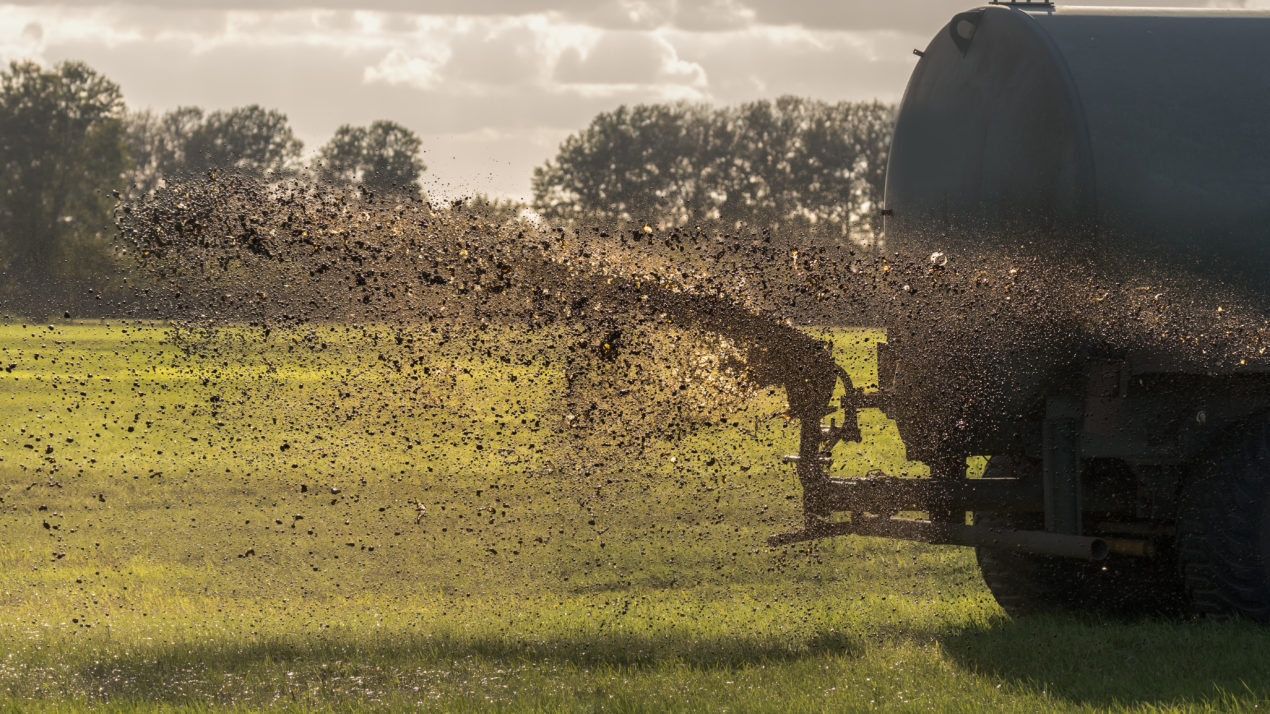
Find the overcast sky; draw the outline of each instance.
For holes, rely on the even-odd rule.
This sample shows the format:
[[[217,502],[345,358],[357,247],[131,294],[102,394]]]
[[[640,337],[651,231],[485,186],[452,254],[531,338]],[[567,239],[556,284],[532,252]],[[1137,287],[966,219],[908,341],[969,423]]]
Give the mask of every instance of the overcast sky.
[[[29,58],[45,63],[80,58],[119,83],[130,107],[163,110],[188,103],[212,109],[256,103],[284,111],[309,152],[326,141],[337,126],[393,118],[423,137],[429,193],[452,196],[480,192],[527,198],[531,170],[553,155],[562,138],[586,125],[594,114],[623,104],[685,100],[727,104],[794,93],[828,100],[898,100],[915,60],[911,49],[924,46],[952,14],[975,4],[973,0],[389,0],[213,0],[106,2],[85,1],[0,3],[0,61]],[[1203,4],[1204,0],[1123,1],[1097,4]]]

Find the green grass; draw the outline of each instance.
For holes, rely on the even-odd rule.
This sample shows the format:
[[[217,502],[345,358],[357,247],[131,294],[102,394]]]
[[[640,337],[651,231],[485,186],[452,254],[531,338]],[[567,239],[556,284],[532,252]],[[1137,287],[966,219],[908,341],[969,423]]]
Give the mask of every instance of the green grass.
[[[1270,633],[1238,623],[1123,623],[1070,619],[1007,620],[984,591],[969,551],[871,539],[838,539],[786,549],[767,548],[765,536],[799,526],[794,474],[776,458],[794,449],[794,426],[769,417],[784,406],[779,394],[764,394],[729,411],[698,413],[683,438],[648,442],[640,459],[591,458],[619,453],[605,434],[570,428],[559,405],[566,381],[557,361],[531,341],[473,353],[454,340],[413,345],[427,378],[404,379],[370,347],[379,336],[323,326],[305,334],[186,336],[187,353],[163,329],[118,325],[0,326],[0,398],[0,710],[220,710],[697,711],[1007,710],[1239,710],[1270,706]],[[843,448],[841,472],[922,471],[908,462],[886,419],[873,412],[863,419],[868,443]],[[835,335],[842,358],[867,382],[874,332],[844,331]],[[598,398],[628,410],[637,395]]]

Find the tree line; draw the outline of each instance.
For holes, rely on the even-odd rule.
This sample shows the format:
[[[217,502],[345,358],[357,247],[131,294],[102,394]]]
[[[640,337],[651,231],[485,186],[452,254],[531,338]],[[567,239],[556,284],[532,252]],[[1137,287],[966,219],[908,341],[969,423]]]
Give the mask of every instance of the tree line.
[[[306,163],[304,149],[284,113],[257,105],[212,111],[186,105],[163,113],[128,110],[119,85],[81,62],[64,62],[48,68],[33,62],[13,62],[0,75],[0,307],[28,314],[46,314],[64,306],[82,314],[96,312],[92,303],[125,278],[110,229],[113,208],[120,195],[153,192],[164,184],[230,170],[266,182],[295,181],[425,200],[419,180],[425,171],[420,137],[399,123],[382,119],[367,126],[342,126]],[[793,97],[721,108],[683,103],[625,106],[603,113],[562,143],[556,156],[532,173],[532,210],[553,225],[636,222],[670,226],[701,225],[771,230],[830,240],[868,241],[874,230],[893,118],[893,108],[879,103],[829,103]],[[522,220],[529,205],[479,195],[447,206],[498,221]]]
[[[534,171],[532,183],[534,207],[541,215],[560,220],[644,221],[674,226],[707,224],[732,229],[741,226],[787,233],[810,233],[821,238],[868,242],[879,225],[875,218],[881,198],[894,115],[893,107],[877,102],[825,102],[786,95],[774,101],[760,100],[732,107],[687,104],[626,106],[598,115],[586,129],[567,138],[555,158]]]
[[[112,206],[122,193],[153,191],[165,182],[206,175],[209,171],[232,171],[267,181],[301,177],[340,186],[421,196],[420,178],[426,168],[420,157],[422,142],[414,132],[393,121],[377,121],[367,126],[341,126],[318,151],[312,168],[302,165],[303,146],[282,112],[254,105],[210,112],[197,107],[179,107],[165,113],[127,110],[119,85],[81,62],[64,62],[48,69],[33,62],[13,62],[0,75],[0,302],[20,312],[37,313],[63,305],[92,309],[90,300],[121,278],[110,232]]]

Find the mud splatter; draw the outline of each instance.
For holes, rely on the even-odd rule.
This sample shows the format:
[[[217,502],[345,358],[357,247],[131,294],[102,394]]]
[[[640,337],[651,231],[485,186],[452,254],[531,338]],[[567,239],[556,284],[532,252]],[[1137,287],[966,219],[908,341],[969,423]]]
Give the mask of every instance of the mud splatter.
[[[631,383],[612,366],[640,340],[672,328],[716,335],[712,359],[750,387],[774,385],[786,391],[792,416],[811,423],[837,408],[829,403],[837,381],[848,379],[826,346],[798,327],[837,325],[884,327],[899,369],[888,376],[888,406],[914,459],[963,458],[1002,422],[1027,418],[1075,379],[1082,360],[1092,355],[1132,355],[1171,370],[1205,371],[1264,361],[1267,324],[1257,297],[1132,255],[1101,262],[1072,253],[1028,249],[973,256],[950,246],[932,255],[869,255],[851,247],[803,245],[793,236],[697,228],[664,231],[648,226],[609,226],[567,230],[520,223],[497,225],[455,207],[360,193],[336,194],[299,186],[266,186],[231,177],[219,177],[179,187],[119,209],[119,227],[154,280],[141,313],[203,325],[245,322],[267,337],[271,330],[333,323],[389,327],[395,344],[375,344],[380,359],[408,363],[413,331],[435,332],[440,324],[475,327],[468,350],[498,351],[480,332],[493,325],[530,335],[551,333],[571,383],[614,394],[638,393],[662,408],[653,428],[675,430],[664,414],[682,401],[682,389],[648,373]],[[639,418],[629,411],[605,409],[578,390],[571,390],[570,421],[627,431]]]

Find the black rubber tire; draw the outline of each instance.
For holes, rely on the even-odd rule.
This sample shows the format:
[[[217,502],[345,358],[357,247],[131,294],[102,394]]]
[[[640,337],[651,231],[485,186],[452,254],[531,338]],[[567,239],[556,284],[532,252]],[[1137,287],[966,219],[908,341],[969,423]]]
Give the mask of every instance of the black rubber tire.
[[[1102,562],[1093,562],[976,547],[976,558],[986,585],[1002,609],[1013,618],[1052,612],[1088,613],[1121,618],[1133,618],[1178,615],[1186,610],[1181,580],[1177,574],[1174,559],[1167,554],[1148,559],[1112,555]],[[1028,529],[1043,529],[1043,517],[1039,514],[975,513],[975,523],[992,526]],[[1040,469],[1037,465],[1000,457],[991,458],[986,476],[1019,477],[1022,469]]]
[[[1010,617],[1021,617],[1047,612],[1066,611],[1076,609],[1079,598],[1067,585],[1071,580],[1064,576],[1070,568],[1058,559],[979,547],[975,549],[976,559],[985,583],[996,601]],[[1004,514],[986,513],[975,513],[975,523],[992,527],[1035,528],[1034,524],[1008,518]]]
[[[1178,527],[1179,565],[1187,594],[1195,610],[1203,615],[1219,618],[1239,616],[1263,623],[1270,622],[1270,419],[1263,418],[1250,423],[1219,446],[1184,486]]]

